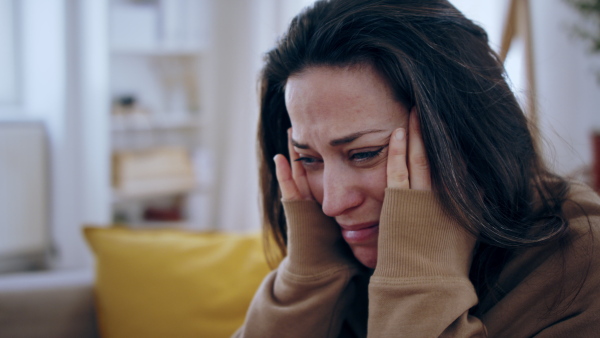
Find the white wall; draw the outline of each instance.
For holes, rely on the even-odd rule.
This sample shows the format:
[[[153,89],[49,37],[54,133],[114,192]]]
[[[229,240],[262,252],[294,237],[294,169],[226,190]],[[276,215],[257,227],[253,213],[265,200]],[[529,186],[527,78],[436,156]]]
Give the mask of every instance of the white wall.
[[[569,174],[584,165],[588,165],[592,162],[591,143],[591,130],[600,130],[600,84],[596,80],[595,75],[600,69],[600,55],[591,56],[586,52],[587,46],[569,31],[571,26],[581,22],[581,16],[560,0],[531,0],[532,9],[536,75],[537,80],[540,124],[543,135],[549,143],[546,148],[549,160],[561,174]]]
[[[76,237],[74,226],[78,221],[79,199],[77,195],[78,172],[75,158],[77,141],[75,134],[76,121],[67,115],[67,69],[66,8],[63,1],[55,0],[41,2],[32,0],[22,2],[23,62],[23,111],[28,115],[44,121],[47,127],[50,153],[50,219],[48,223],[57,258],[55,262],[57,266],[75,266],[83,263],[76,260],[83,248],[82,244]]]
[[[24,118],[36,118],[44,122],[48,129],[50,160],[50,202],[51,215],[49,220],[50,232],[54,245],[53,266],[57,268],[74,268],[91,264],[91,257],[81,234],[82,225],[91,223],[106,224],[110,221],[108,133],[107,123],[108,115],[106,49],[103,45],[106,41],[105,3],[101,2],[80,2],[61,0],[21,0],[23,19],[22,24],[23,60],[23,96],[22,109]]]
[[[212,116],[208,133],[205,137],[213,150],[217,163],[215,202],[216,211],[212,223],[217,228],[228,231],[252,231],[260,228],[260,215],[258,185],[256,130],[258,121],[258,91],[257,83],[264,53],[273,47],[277,38],[295,14],[310,1],[302,0],[250,0],[246,1],[220,0],[215,2],[213,47],[210,52],[208,69],[210,70],[209,82],[206,86],[207,110]]]
[[[550,165],[561,174],[570,175],[591,163],[591,131],[600,129],[600,85],[596,80],[595,75],[600,69],[600,56],[589,55],[586,51],[586,45],[570,32],[570,27],[581,22],[579,14],[562,0],[530,0],[537,93],[539,124],[543,138],[546,157]],[[466,16],[481,24],[489,33],[492,48],[499,49],[502,27],[509,1],[505,0],[451,0]],[[521,66],[514,60],[510,60],[509,74],[519,96],[523,81],[519,68],[511,73],[511,69]]]
[[[16,58],[17,54],[15,50],[15,34],[14,29],[15,21],[14,19],[16,10],[13,1],[0,1],[0,50],[3,51],[0,55],[0,108],[3,108],[7,105],[14,105],[18,98],[18,89],[16,69],[17,62]],[[0,111],[0,115],[2,115],[3,111]]]

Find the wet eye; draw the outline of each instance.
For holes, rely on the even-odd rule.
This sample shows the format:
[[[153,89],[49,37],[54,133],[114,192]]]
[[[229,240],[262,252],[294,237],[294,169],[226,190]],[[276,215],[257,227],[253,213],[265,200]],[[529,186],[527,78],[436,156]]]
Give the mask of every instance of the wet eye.
[[[301,162],[303,164],[308,164],[315,163],[316,161],[316,159],[307,157],[301,157],[295,160],[297,162]]]
[[[320,160],[312,157],[308,157],[304,156],[305,157],[301,157],[295,160],[296,162],[300,162],[306,169],[315,169],[321,162]]]
[[[369,151],[363,151],[355,153],[350,156],[350,160],[352,161],[359,162],[364,162],[379,156],[386,147],[387,146],[385,146]]]

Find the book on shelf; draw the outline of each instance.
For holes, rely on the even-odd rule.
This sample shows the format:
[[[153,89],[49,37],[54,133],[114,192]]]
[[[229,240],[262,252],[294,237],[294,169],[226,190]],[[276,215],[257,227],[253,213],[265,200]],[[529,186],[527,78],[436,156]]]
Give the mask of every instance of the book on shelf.
[[[190,156],[185,148],[173,147],[159,147],[145,150],[127,151],[120,151],[113,153],[113,184],[116,198],[138,198],[185,193],[195,189],[197,182]]]

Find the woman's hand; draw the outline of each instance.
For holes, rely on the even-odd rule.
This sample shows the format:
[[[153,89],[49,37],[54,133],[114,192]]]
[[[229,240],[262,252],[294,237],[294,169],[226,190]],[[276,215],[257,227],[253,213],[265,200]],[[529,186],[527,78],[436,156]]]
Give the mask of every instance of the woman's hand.
[[[299,154],[295,151],[291,141],[291,127],[288,131],[288,143],[291,165],[283,155],[279,154],[274,157],[276,168],[276,176],[280,187],[287,225],[288,238],[287,251],[289,265],[285,268],[297,275],[318,275],[333,268],[355,266],[356,262],[349,248],[342,238],[340,229],[334,219],[325,215],[322,211],[321,207],[314,199],[310,190],[305,170],[301,162],[297,161]]]
[[[290,127],[287,132],[288,134],[288,146],[290,157],[291,167],[284,155],[279,154],[274,157],[276,168],[276,175],[282,194],[282,199],[285,201],[302,200],[313,200],[308,183],[305,170],[300,162],[296,161],[299,157],[298,153],[295,151],[291,141],[291,136],[292,130]]]
[[[431,190],[431,180],[429,167],[426,152],[421,133],[418,117],[414,107],[409,114],[408,125],[408,136],[405,128],[397,128],[390,139],[387,163],[387,187],[392,188],[422,190]]]

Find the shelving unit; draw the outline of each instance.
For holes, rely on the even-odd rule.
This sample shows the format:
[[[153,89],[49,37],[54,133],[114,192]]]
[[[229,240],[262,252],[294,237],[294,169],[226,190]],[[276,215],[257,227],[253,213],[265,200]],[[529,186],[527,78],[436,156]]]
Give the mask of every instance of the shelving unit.
[[[120,46],[112,48],[111,53],[116,56],[121,55],[131,55],[154,56],[195,56],[202,53],[204,51],[201,48],[192,46],[179,46],[167,45],[163,44],[163,45],[140,47],[128,47]]]
[[[212,189],[204,177],[211,169],[206,156],[209,152],[203,147],[201,135],[206,114],[202,106],[202,90],[199,86],[203,71],[203,58],[209,45],[208,25],[211,0],[111,0],[109,13],[111,26],[110,75],[110,89],[112,97],[111,132],[113,167],[113,220],[133,226],[154,226],[185,227],[204,222],[201,215],[191,213],[189,209],[202,209],[201,202]]]

